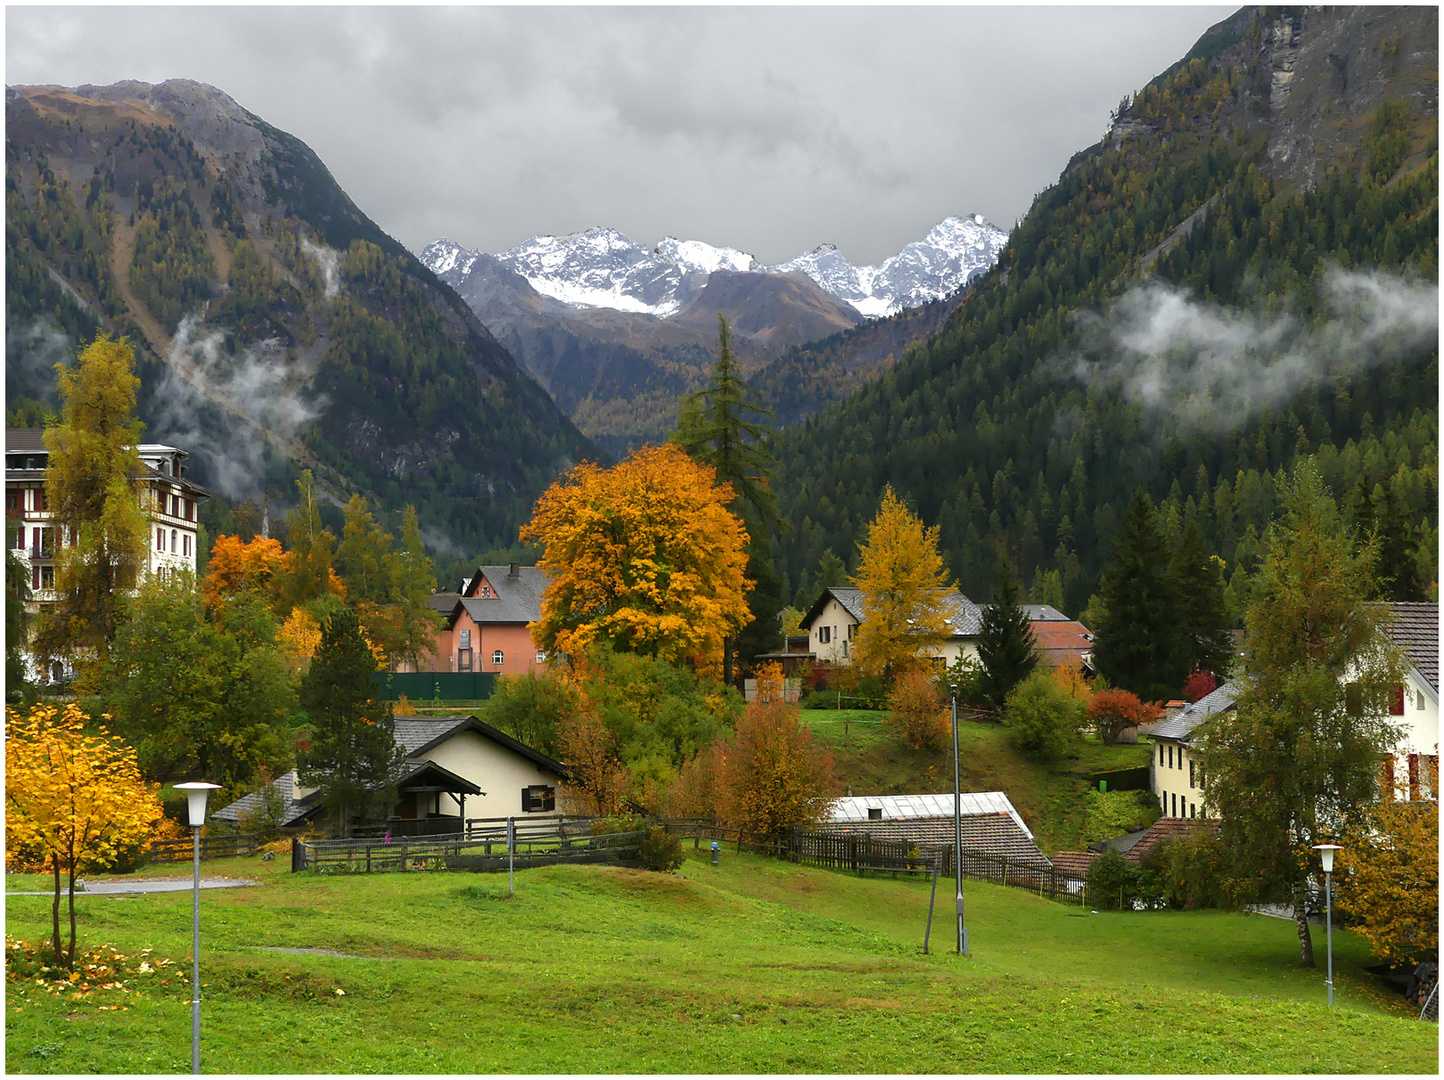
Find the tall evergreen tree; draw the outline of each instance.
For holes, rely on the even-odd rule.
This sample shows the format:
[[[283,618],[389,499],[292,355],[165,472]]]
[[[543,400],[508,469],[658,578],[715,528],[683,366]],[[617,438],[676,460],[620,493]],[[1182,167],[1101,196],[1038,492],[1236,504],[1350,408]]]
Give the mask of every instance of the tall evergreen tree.
[[[1039,661],[1035,637],[1026,613],[1021,606],[1014,566],[1006,556],[1000,556],[996,566],[997,583],[992,603],[984,609],[977,647],[981,669],[978,680],[979,692],[989,707],[1001,710],[1009,692],[1035,669]]]
[[[336,536],[322,523],[314,495],[314,482],[311,470],[303,470],[297,482],[299,501],[296,509],[288,512],[285,519],[288,549],[286,571],[278,581],[279,609],[284,611],[326,595],[331,589],[336,543]]]
[[[1104,610],[1095,632],[1093,655],[1097,670],[1118,688],[1129,690],[1145,700],[1164,700],[1176,696],[1186,675],[1176,656],[1174,625],[1178,616],[1177,594],[1169,569],[1169,558],[1154,506],[1143,490],[1136,491],[1122,525],[1112,561],[1099,588]]]
[[[1377,535],[1376,598],[1397,601],[1422,601],[1426,599],[1414,554],[1413,530],[1407,517],[1399,511],[1397,496],[1390,481],[1387,477],[1383,482],[1383,504],[1376,522]]]
[[[735,496],[730,508],[741,517],[749,535],[746,576],[755,583],[746,596],[751,618],[745,627],[724,643],[723,680],[732,682],[737,653],[745,658],[776,647],[780,633],[779,614],[783,606],[781,581],[772,556],[772,534],[780,524],[770,483],[776,463],[772,451],[771,410],[759,404],[743,377],[730,346],[730,331],[725,318],[719,315],[719,352],[710,384],[682,401],[677,430],[673,439],[693,460],[714,466],[718,482],[731,483]]]
[[[1218,715],[1200,730],[1206,808],[1221,821],[1221,836],[1233,862],[1241,901],[1293,901],[1303,966],[1314,965],[1308,920],[1308,885],[1317,864],[1311,845],[1335,841],[1376,797],[1378,761],[1395,743],[1400,732],[1389,719],[1392,698],[1403,677],[1401,660],[1381,633],[1382,608],[1366,601],[1371,587],[1372,543],[1359,550],[1309,458],[1295,469],[1284,494],[1285,512],[1268,534],[1268,551],[1246,622],[1248,644],[1245,675],[1235,709]]]
[[[1179,544],[1174,553],[1171,569],[1178,598],[1175,627],[1177,660],[1187,674],[1195,670],[1212,673],[1220,683],[1226,680],[1233,657],[1233,643],[1224,595],[1224,586],[1218,561],[1209,551],[1197,523],[1189,520],[1184,524]]]
[[[311,745],[296,756],[300,783],[320,787],[323,804],[332,811],[343,834],[355,818],[380,818],[394,806],[397,798],[395,783],[405,758],[404,750],[394,741],[392,703],[377,697],[376,660],[363,634],[355,612],[342,609],[331,616],[323,628],[321,641],[299,688],[299,701],[308,714],[311,730]]]

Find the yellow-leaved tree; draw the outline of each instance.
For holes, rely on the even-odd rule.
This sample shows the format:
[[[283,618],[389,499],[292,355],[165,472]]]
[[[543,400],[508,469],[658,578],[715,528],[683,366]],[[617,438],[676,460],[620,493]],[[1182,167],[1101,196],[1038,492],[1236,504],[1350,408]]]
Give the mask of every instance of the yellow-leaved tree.
[[[610,470],[585,461],[550,486],[536,502],[532,519],[520,531],[520,540],[538,542],[545,548],[538,564],[550,579],[531,633],[538,648],[579,656],[594,642],[605,642],[618,651],[654,656],[670,662],[689,661],[699,672],[714,675],[720,666],[724,640],[736,634],[750,616],[745,592],[754,584],[745,577],[747,534],[740,520],[726,508],[733,496],[730,484],[717,485],[713,468],[696,463],[674,444],[643,448]]]
[[[205,575],[201,582],[201,592],[208,609],[219,612],[228,601],[243,595],[256,595],[270,608],[276,604],[276,579],[285,571],[286,557],[278,540],[259,537],[244,543],[239,536],[220,535],[213,544]]]
[[[1406,802],[1390,798],[1368,807],[1362,820],[1340,839],[1343,849],[1339,854],[1337,907],[1351,919],[1351,928],[1370,941],[1376,954],[1395,964],[1410,965],[1437,955],[1439,930],[1439,817],[1437,801],[1425,800]]]
[[[879,511],[859,546],[858,569],[851,581],[863,594],[864,618],[856,633],[854,664],[863,675],[880,675],[887,679],[918,664],[921,657],[942,647],[952,634],[947,612],[951,583],[940,554],[938,527],[929,528],[898,499],[889,484],[885,490]]]
[[[73,703],[61,712],[51,705],[35,705],[26,714],[7,708],[5,737],[6,831],[7,867],[16,868],[49,867],[54,881],[52,940],[56,965],[73,970],[76,940],[75,881],[78,871],[106,869],[131,847],[148,844],[163,816],[156,789],[142,780],[134,750],[100,726],[93,734],[85,732],[86,715]],[[70,936],[68,950],[62,950],[60,923],[61,873],[68,879]]]

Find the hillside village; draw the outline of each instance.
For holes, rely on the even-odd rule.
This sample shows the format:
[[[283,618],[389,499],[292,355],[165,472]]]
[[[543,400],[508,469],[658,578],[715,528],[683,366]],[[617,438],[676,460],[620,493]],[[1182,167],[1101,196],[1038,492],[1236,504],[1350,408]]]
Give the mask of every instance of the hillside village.
[[[111,1070],[179,1070],[173,1047],[194,1006],[177,889],[205,875],[212,1052],[232,1071],[1101,1071],[1438,1070],[1420,1019],[1437,1019],[1439,727],[1437,308],[1437,12],[1244,8],[1130,100],[1009,234],[987,225],[990,263],[943,285],[907,280],[921,302],[849,300],[848,330],[785,341],[750,308],[726,306],[747,273],[842,304],[807,267],[709,268],[658,256],[693,315],[683,344],[608,343],[626,319],[555,312],[570,284],[531,302],[527,247],[503,261],[452,245],[419,261],[364,216],[306,146],[199,83],[9,88],[7,320],[46,316],[72,347],[49,384],[6,370],[7,1042],[7,1069]],[[507,351],[523,341],[591,372],[567,392],[610,410],[580,419]],[[1352,33],[1350,83],[1335,87],[1319,56]],[[1194,329],[1147,354],[1155,305]],[[221,129],[248,155],[244,170],[208,143]],[[1137,1046],[1099,1045],[1098,1029],[1132,1030]],[[81,1047],[80,1014],[115,1047]],[[419,1056],[375,1041],[392,1024]],[[217,336],[177,366],[208,318]]]

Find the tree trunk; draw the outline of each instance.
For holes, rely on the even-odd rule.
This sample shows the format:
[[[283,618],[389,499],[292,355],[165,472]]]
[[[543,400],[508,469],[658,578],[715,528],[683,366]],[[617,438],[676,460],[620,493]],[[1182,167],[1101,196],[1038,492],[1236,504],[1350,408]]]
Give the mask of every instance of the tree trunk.
[[[68,884],[68,900],[70,931],[67,968],[74,971],[74,964],[77,929],[74,897],[75,893],[75,866],[73,861],[69,867]]]
[[[60,930],[60,903],[61,889],[59,860],[57,854],[52,854],[52,863],[54,879],[54,890],[52,912],[52,943],[56,966],[61,967],[65,966],[62,950]]]
[[[1301,954],[1301,967],[1314,969],[1315,965],[1307,908],[1306,879],[1300,878],[1295,884],[1293,900],[1294,904],[1294,915],[1298,931]]]

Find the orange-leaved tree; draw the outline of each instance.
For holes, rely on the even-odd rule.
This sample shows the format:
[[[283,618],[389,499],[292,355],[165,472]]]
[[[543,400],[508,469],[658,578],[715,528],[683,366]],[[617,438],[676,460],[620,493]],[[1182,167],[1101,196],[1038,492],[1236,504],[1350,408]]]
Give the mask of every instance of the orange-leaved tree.
[[[207,608],[212,611],[220,611],[228,600],[245,595],[257,596],[270,608],[276,605],[276,578],[285,570],[285,555],[278,540],[258,537],[246,543],[238,536],[220,535],[213,544],[205,575],[201,582],[201,592]]]
[[[1401,801],[1389,798],[1366,809],[1363,819],[1342,837],[1335,882],[1338,889],[1336,900],[1340,912],[1351,917],[1351,928],[1371,942],[1374,952],[1393,964],[1410,965],[1437,955],[1439,926],[1439,815],[1437,802],[1431,800]]]
[[[580,656],[592,642],[605,642],[618,651],[651,655],[670,662],[689,661],[700,671],[713,674],[721,663],[724,640],[736,633],[750,617],[745,592],[754,584],[745,577],[747,534],[740,520],[726,508],[734,495],[729,485],[717,485],[713,468],[696,463],[674,444],[643,448],[610,470],[585,461],[550,486],[536,502],[532,519],[520,530],[520,540],[539,542],[545,550],[538,563],[550,579],[532,635],[538,648]]]
[[[632,778],[629,770],[618,758],[614,739],[595,707],[583,696],[580,708],[562,719],[557,728],[557,740],[561,758],[569,772],[569,780],[562,790],[573,812],[595,817],[612,817],[621,813],[631,793]]]
[[[73,970],[76,940],[75,881],[78,871],[107,868],[129,848],[148,843],[163,815],[155,788],[142,780],[134,750],[101,726],[92,734],[85,730],[86,715],[73,703],[61,712],[51,705],[35,705],[25,714],[8,708],[5,738],[6,826],[7,864],[13,867],[48,866],[53,873],[52,938],[56,965]],[[70,936],[68,950],[62,950],[60,923],[61,873],[68,878]]]
[[[936,652],[949,638],[953,630],[948,619],[948,594],[951,584],[940,553],[938,527],[929,528],[898,499],[890,486],[886,487],[877,517],[868,525],[866,535],[859,546],[858,570],[851,580],[863,593],[864,620],[856,632],[855,664],[863,674],[890,677],[900,671],[918,664],[922,655]]]
[[[1087,714],[1090,724],[1095,727],[1104,742],[1114,742],[1123,730],[1153,721],[1158,713],[1157,707],[1143,702],[1130,691],[1118,689],[1108,689],[1095,692],[1087,703]]]
[[[711,754],[711,763],[716,769],[717,815],[729,825],[751,833],[774,836],[789,828],[815,828],[826,816],[835,797],[837,785],[833,755],[815,744],[810,730],[801,722],[797,704],[756,700],[747,706],[733,733],[722,738],[720,747]]]
[[[896,678],[888,697],[889,721],[896,729],[901,740],[909,747],[916,750],[934,750],[942,747],[950,736],[950,717],[944,706],[944,701],[934,681],[920,669],[913,668],[905,671]]]

